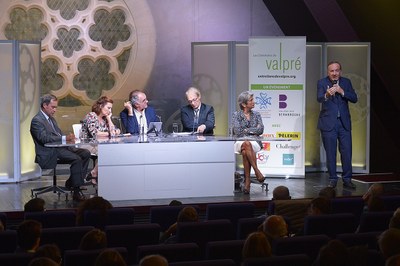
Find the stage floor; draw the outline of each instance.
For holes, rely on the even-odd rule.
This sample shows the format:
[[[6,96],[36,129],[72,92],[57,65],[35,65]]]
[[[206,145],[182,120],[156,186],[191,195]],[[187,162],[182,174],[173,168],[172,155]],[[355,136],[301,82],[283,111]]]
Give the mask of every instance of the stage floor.
[[[268,183],[268,191],[263,190],[260,184],[256,182],[251,184],[251,191],[249,195],[245,195],[240,192],[232,193],[232,196],[216,197],[188,198],[155,199],[143,200],[110,201],[114,207],[135,207],[135,209],[146,208],[153,206],[168,205],[171,200],[175,199],[179,200],[184,204],[204,204],[226,202],[254,202],[263,205],[272,198],[272,192],[275,187],[281,185],[287,186],[293,199],[312,198],[317,196],[319,191],[328,184],[328,177],[326,173],[307,173],[305,178],[292,178],[288,179],[280,178],[267,178],[265,182]],[[44,176],[39,179],[27,181],[16,184],[0,184],[1,197],[0,204],[0,212],[5,212],[22,211],[25,203],[31,199],[31,189],[51,184],[52,176]],[[46,200],[46,210],[75,208],[78,206],[72,200],[66,201],[65,195],[61,195],[60,200],[56,194],[50,193],[46,193],[38,196]],[[371,183],[360,182],[352,180],[357,186],[357,190],[344,189],[340,180],[336,189],[337,197],[359,196],[366,192]],[[388,183],[384,185],[394,192],[400,193],[400,183]],[[89,185],[84,193],[88,197],[95,195],[95,188]],[[64,185],[67,175],[59,175],[57,184]]]

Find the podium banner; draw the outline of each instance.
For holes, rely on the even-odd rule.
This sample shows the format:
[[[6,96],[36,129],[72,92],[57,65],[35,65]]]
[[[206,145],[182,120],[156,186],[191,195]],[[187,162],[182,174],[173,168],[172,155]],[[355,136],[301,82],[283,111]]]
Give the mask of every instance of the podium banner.
[[[261,172],[266,175],[293,177],[304,177],[305,173],[304,161],[305,133],[305,91],[306,69],[306,37],[250,37],[249,42],[249,88],[254,94],[256,111],[260,112],[264,125],[264,132],[263,136],[275,140],[263,142],[263,148],[257,155],[257,162]]]

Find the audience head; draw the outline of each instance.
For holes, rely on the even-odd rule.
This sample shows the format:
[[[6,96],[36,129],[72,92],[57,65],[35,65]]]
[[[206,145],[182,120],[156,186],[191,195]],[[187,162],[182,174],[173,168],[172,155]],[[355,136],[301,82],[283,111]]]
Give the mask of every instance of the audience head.
[[[362,197],[365,202],[367,202],[370,197],[373,196],[382,196],[380,195],[384,194],[384,188],[382,184],[380,183],[375,183],[371,185],[367,191]]]
[[[400,264],[400,254],[398,255],[396,255],[392,256],[386,260],[385,266],[399,266]]]
[[[135,90],[130,93],[130,100],[133,108],[140,112],[141,112],[148,107],[148,101],[145,93],[139,90]]]
[[[331,210],[330,202],[331,201],[324,197],[316,197],[318,198],[314,198],[311,202],[308,209],[308,214],[310,215],[314,215],[329,214]]]
[[[180,211],[177,218],[177,222],[197,222],[199,219],[198,214],[195,208],[191,206],[186,206]]]
[[[97,113],[95,114],[100,115],[102,113],[102,109],[110,105],[111,105],[112,108],[113,101],[112,99],[106,96],[101,96],[92,106],[92,112]],[[103,112],[106,113],[108,112]]]
[[[345,244],[338,240],[334,239],[335,240],[330,240],[325,246],[321,247],[320,251],[315,264],[313,265],[330,266],[342,265],[344,266],[348,265],[350,266],[351,264],[350,255]]]
[[[82,238],[79,247],[80,250],[89,250],[102,249],[107,247],[107,238],[105,232],[102,231],[98,229],[92,229],[92,230],[86,233]]]
[[[190,87],[186,92],[186,98],[188,102],[191,106],[193,109],[197,109],[200,106],[201,102],[201,95],[200,91],[196,88],[194,87]]]
[[[125,266],[127,265],[124,259],[119,252],[114,249],[105,249],[99,254],[95,261],[95,266],[111,266],[109,265],[116,266]]]
[[[57,266],[61,265],[57,263],[51,259],[46,257],[40,257],[32,259],[28,265],[29,266]]]
[[[54,117],[53,116],[55,113],[58,105],[58,101],[57,97],[51,94],[46,94],[41,97],[40,102],[41,109],[44,113],[50,117]]]
[[[291,199],[291,198],[288,187],[284,186],[278,186],[274,188],[273,193],[273,200],[286,200]]]
[[[139,266],[168,266],[168,262],[166,258],[160,255],[156,254],[157,255],[148,255],[142,258],[139,263]]]
[[[4,226],[2,221],[0,219],[0,232],[4,231]]]
[[[393,228],[389,228],[379,235],[378,242],[380,250],[384,258],[386,259],[392,256],[400,254],[400,229]]]
[[[318,196],[320,197],[324,197],[330,200],[331,199],[335,198],[336,196],[336,190],[332,187],[326,187],[322,189],[319,192]]]
[[[282,216],[278,215],[272,215],[267,217],[263,223],[262,228],[263,231],[270,240],[274,239],[288,236],[288,227],[286,222]]]
[[[248,91],[245,91],[241,93],[238,97],[238,101],[239,107],[240,107],[242,111],[243,110],[247,104],[248,101],[252,98],[254,94],[252,92]]]
[[[272,254],[271,250],[271,246],[266,236],[263,232],[254,232],[250,234],[249,234],[244,243],[242,251],[242,258],[245,259],[251,258],[270,257]]]
[[[45,211],[45,201],[41,198],[34,198],[25,203],[24,207],[24,211],[27,212],[41,212]]]
[[[372,195],[368,198],[367,205],[368,211],[375,212],[384,211],[385,209],[384,201],[383,200],[380,196]]]
[[[397,208],[397,209],[393,214],[392,218],[390,219],[389,228],[395,228],[400,229],[400,208]]]
[[[80,203],[77,209],[77,218],[76,216],[77,225],[81,225],[83,224],[83,220],[84,212],[88,210],[95,210],[100,211],[100,212],[104,217],[105,218],[107,214],[107,210],[113,208],[112,204],[107,200],[99,196],[95,196],[95,197],[87,199]]]
[[[34,220],[25,220],[18,226],[17,231],[17,235],[18,245],[20,249],[25,251],[28,252],[35,252],[36,250],[39,246],[42,227],[41,223],[38,222]]]
[[[54,244],[46,244],[41,246],[36,250],[35,257],[36,258],[45,257],[50,259],[57,263],[57,265],[61,265],[62,259],[61,252],[58,246]]]
[[[178,200],[172,200],[169,204],[169,206],[181,206],[182,204],[182,202]]]

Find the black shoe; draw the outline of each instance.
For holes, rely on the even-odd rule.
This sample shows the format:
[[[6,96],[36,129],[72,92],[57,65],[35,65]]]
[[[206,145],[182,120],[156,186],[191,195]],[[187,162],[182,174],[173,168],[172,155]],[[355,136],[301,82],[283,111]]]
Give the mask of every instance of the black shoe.
[[[65,187],[68,189],[72,189],[72,185],[71,184],[70,179],[67,179],[65,183]]]
[[[330,180],[328,186],[328,187],[335,188],[336,188],[337,182],[337,180]]]
[[[80,202],[85,200],[86,199],[80,192],[80,191],[75,190],[73,193],[73,201]]]
[[[345,188],[352,189],[356,189],[356,185],[350,181],[344,181],[343,183],[343,187]]]

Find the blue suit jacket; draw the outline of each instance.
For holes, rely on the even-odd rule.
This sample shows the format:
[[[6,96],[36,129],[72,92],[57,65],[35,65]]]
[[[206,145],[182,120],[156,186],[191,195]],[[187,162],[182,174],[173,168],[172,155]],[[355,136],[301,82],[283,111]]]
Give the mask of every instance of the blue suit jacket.
[[[196,131],[199,125],[205,124],[206,128],[203,133],[204,134],[208,134],[212,135],[214,133],[213,131],[215,124],[215,118],[213,106],[202,103],[200,109],[198,123],[194,124],[194,111],[190,104],[182,107],[181,108],[181,120],[183,127],[183,132],[189,132]]]
[[[351,121],[349,109],[348,102],[356,103],[358,99],[356,93],[353,88],[350,80],[341,76],[338,82],[340,87],[344,90],[344,95],[343,97],[339,94],[334,95],[326,99],[325,98],[325,94],[328,88],[333,86],[328,77],[326,77],[318,81],[317,86],[317,100],[322,104],[319,116],[318,123],[318,129],[324,131],[328,131],[332,130],[335,126],[338,114],[339,111],[340,115],[340,118],[346,130],[351,130]]]
[[[138,134],[140,133],[139,128],[139,123],[137,120],[135,115],[131,116],[128,115],[128,110],[124,109],[120,114],[121,121],[123,125],[125,128],[125,132],[128,133],[134,134]],[[159,118],[156,115],[155,109],[149,106],[145,109],[145,115],[147,122],[147,126],[148,126],[150,122],[159,122]]]

